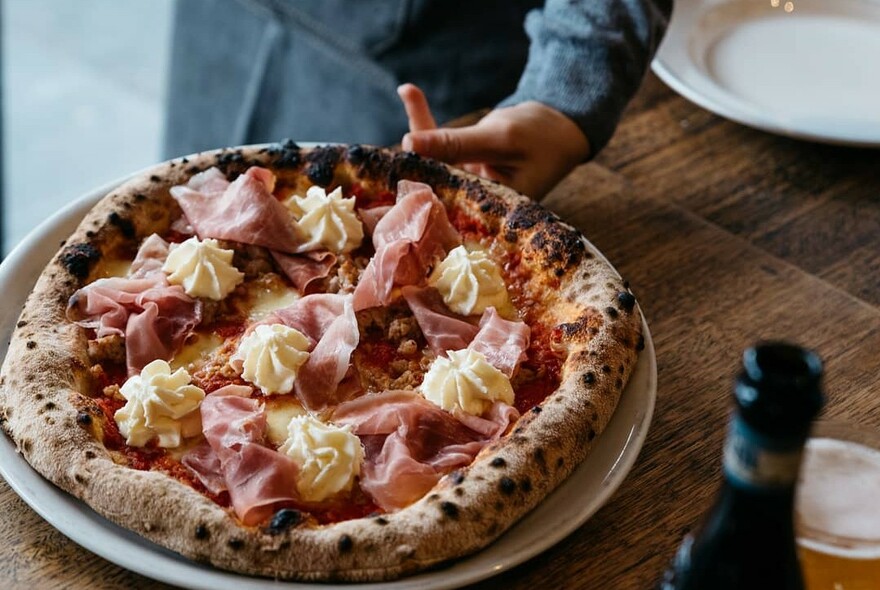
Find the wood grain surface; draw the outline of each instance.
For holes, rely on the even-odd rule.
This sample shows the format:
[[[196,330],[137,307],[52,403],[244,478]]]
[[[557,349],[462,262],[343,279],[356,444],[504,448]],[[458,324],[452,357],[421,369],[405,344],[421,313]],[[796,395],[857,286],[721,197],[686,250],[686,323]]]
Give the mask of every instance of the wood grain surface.
[[[591,520],[559,544],[521,566],[475,586],[479,588],[585,588],[646,589],[654,586],[684,534],[704,513],[720,482],[720,448],[730,407],[730,389],[742,349],[759,339],[786,338],[816,349],[826,362],[827,417],[880,428],[880,152],[819,145],[776,137],[729,122],[688,103],[650,75],[621,123],[613,140],[594,162],[576,169],[543,203],[583,231],[629,281],[646,316],[655,341],[660,376],[655,418],[640,458],[619,490]],[[124,570],[71,543],[28,508],[4,482],[0,482],[0,588],[160,589],[169,587]]]

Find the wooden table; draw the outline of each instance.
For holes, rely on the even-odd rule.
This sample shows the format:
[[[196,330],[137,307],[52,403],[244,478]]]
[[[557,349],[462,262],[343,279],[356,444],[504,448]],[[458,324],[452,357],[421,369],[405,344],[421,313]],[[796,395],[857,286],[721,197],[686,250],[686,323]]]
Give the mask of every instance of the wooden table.
[[[712,498],[720,479],[720,451],[730,404],[731,383],[743,348],[762,338],[786,338],[816,349],[826,361],[828,405],[824,415],[880,428],[880,152],[811,144],[777,137],[736,125],[690,104],[650,75],[609,145],[595,162],[577,169],[544,201],[548,207],[584,231],[630,282],[646,316],[655,341],[659,371],[659,388],[654,420],[642,453],[629,476],[607,505],[577,531],[546,553],[477,587],[646,589],[653,586],[672,556],[684,532],[694,525]],[[127,572],[68,541],[32,511],[0,481],[0,588],[163,588],[167,586]]]

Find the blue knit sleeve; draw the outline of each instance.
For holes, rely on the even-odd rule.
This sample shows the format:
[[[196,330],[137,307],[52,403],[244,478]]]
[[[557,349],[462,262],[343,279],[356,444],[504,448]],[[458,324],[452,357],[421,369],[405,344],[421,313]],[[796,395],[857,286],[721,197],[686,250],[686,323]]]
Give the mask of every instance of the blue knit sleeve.
[[[530,100],[539,101],[567,115],[579,125],[589,140],[592,158],[609,141],[625,107],[638,88],[661,39],[671,12],[672,0],[547,0],[543,9],[532,10],[526,17],[525,29],[531,40],[528,60],[516,91],[498,106],[508,106]]]

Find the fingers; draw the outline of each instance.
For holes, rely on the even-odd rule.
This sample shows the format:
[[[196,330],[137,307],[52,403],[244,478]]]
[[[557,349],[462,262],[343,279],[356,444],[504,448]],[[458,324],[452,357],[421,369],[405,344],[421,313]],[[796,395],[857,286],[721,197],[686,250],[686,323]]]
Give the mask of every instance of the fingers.
[[[506,141],[503,134],[498,133],[490,127],[469,126],[461,128],[449,129],[445,128],[410,132],[403,137],[402,146],[405,150],[414,151],[421,155],[452,163],[457,162],[484,162],[493,163],[518,156],[518,151]]]
[[[411,131],[418,131],[435,129],[437,126],[424,93],[418,87],[413,84],[407,83],[398,87],[397,92],[403,103],[409,122],[409,127]]]

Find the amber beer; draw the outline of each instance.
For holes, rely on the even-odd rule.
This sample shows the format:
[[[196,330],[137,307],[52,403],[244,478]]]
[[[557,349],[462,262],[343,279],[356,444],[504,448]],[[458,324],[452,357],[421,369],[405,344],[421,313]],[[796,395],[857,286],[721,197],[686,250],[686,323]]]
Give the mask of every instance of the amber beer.
[[[807,590],[875,590],[880,588],[880,449],[849,440],[820,437],[811,439],[808,443],[796,499],[796,520],[797,540],[804,578]]]

